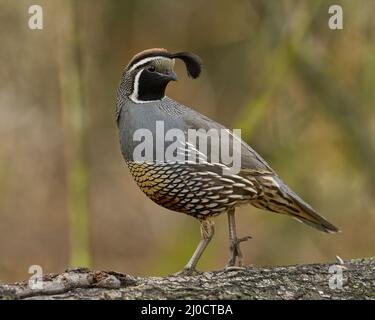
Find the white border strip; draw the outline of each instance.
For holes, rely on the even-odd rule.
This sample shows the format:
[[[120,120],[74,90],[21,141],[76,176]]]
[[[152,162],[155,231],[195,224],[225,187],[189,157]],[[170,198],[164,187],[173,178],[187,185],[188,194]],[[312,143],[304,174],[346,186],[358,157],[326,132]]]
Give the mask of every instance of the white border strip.
[[[155,56],[153,57],[145,58],[141,60],[132,66],[129,70],[129,72],[133,71],[134,70],[140,66],[149,62],[152,61],[160,59],[171,60],[170,58],[162,56]]]

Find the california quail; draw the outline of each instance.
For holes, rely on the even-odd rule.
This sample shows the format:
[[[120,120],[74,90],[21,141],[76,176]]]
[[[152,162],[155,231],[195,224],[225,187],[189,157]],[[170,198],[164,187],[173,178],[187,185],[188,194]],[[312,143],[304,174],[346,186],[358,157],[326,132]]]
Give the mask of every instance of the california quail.
[[[201,114],[165,96],[165,90],[168,82],[178,80],[173,69],[175,59],[180,59],[184,62],[189,76],[196,79],[201,73],[201,59],[192,53],[182,52],[173,54],[164,49],[155,49],[144,50],[133,57],[123,72],[117,93],[117,103],[116,116],[122,153],[134,179],[143,192],[156,203],[171,210],[188,214],[198,219],[201,224],[201,240],[192,257],[183,270],[184,273],[193,273],[200,257],[214,234],[214,226],[213,217],[225,212],[228,216],[230,248],[229,268],[235,266],[238,258],[238,265],[242,266],[242,256],[239,243],[249,238],[237,238],[235,223],[235,207],[247,202],[258,208],[289,215],[304,223],[324,232],[337,232],[338,229],[321,216],[289,188],[283,182],[269,165],[249,146],[240,139],[240,150],[236,150],[242,163],[237,173],[223,174],[226,165],[219,161],[212,161],[208,150],[216,147],[218,140],[208,140],[208,149],[203,152],[192,148],[204,157],[203,161],[169,161],[159,155],[156,145],[158,139],[163,139],[157,131],[157,125],[162,123],[164,131],[178,129],[186,136],[189,130],[229,130]],[[141,142],[136,133],[143,129],[152,134],[151,152],[151,161],[142,161],[134,158],[135,151]],[[177,152],[188,154],[192,145],[184,140]],[[166,142],[161,152],[164,153],[174,141]]]

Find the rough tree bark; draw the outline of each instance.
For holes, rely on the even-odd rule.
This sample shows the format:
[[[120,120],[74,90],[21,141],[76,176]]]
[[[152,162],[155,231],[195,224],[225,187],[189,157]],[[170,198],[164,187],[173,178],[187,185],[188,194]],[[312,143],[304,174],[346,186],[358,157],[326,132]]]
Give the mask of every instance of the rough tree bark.
[[[183,276],[149,277],[143,278],[114,272],[92,271],[85,269],[78,269],[68,270],[61,274],[51,274],[43,277],[43,288],[31,289],[27,282],[4,285],[0,285],[0,299],[371,299],[375,300],[375,258],[367,258],[331,264],[315,264],[280,267],[248,267],[244,270],[206,272],[196,276],[187,277]],[[333,289],[332,286],[340,286],[340,271],[343,279],[342,288]]]

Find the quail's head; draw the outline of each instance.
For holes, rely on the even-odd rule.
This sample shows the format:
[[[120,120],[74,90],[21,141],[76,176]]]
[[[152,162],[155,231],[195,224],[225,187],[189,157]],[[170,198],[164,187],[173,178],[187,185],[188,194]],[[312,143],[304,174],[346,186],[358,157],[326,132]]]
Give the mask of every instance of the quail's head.
[[[155,48],[143,51],[134,56],[124,70],[120,86],[122,92],[135,103],[141,103],[159,100],[165,96],[165,89],[170,81],[176,81],[177,77],[174,69],[175,59],[181,59],[185,64],[189,77],[196,78],[200,75],[202,62],[198,56],[192,53],[187,52],[171,53],[164,49]]]

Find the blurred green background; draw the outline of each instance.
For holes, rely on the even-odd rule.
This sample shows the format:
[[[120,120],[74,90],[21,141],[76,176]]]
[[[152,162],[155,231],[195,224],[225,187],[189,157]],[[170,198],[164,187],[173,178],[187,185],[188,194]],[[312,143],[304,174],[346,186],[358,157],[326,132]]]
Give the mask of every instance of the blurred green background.
[[[140,275],[164,275],[180,270],[189,259],[199,240],[199,223],[190,217],[163,209],[145,197],[132,180],[120,153],[117,130],[114,119],[116,89],[122,70],[134,54],[146,48],[163,47],[173,51],[193,51],[204,60],[204,73],[195,82],[187,78],[183,66],[178,62],[179,82],[168,86],[168,95],[229,127],[242,128],[242,137],[258,151],[293,189],[343,231],[338,235],[326,235],[286,217],[245,206],[237,210],[239,236],[251,234],[254,239],[242,245],[246,264],[279,265],[334,261],[337,254],[344,259],[374,255],[375,203],[375,22],[375,2],[370,0],[333,1],[344,8],[344,30],[328,29],[328,9],[332,1],[289,1],[241,0],[179,1],[171,0],[151,1],[57,0],[36,2],[44,8],[44,30],[28,29],[28,9],[35,1],[0,0],[0,282],[27,279],[29,265],[42,265],[44,272],[61,272],[69,266],[79,265]],[[228,250],[226,216],[217,217],[216,236],[200,261],[199,268],[205,270],[222,268],[227,262]]]

